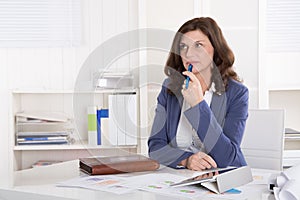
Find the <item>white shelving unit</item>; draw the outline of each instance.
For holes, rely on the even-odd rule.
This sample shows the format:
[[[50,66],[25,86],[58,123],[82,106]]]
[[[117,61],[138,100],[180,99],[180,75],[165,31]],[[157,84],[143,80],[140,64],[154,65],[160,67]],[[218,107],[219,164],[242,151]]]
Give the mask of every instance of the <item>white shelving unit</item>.
[[[284,148],[283,157],[283,166],[285,167],[289,167],[298,164],[300,164],[300,139],[299,137],[295,137],[293,138],[285,138]]]
[[[283,155],[283,165],[284,167],[288,167],[296,165],[299,165],[300,163],[300,149],[295,150],[295,149],[293,150],[284,150]],[[299,144],[300,146],[300,141]]]
[[[300,104],[299,106],[300,98],[300,90],[298,85],[294,85],[294,87],[282,88],[269,88],[268,97],[269,95],[269,107],[276,109],[285,109],[285,127],[294,129],[298,131],[300,130],[300,123],[299,125],[300,117]],[[296,164],[300,164],[300,138],[285,138],[284,150],[283,155],[283,165],[286,167],[291,166]]]
[[[87,106],[93,104],[104,108],[108,108],[108,95],[116,93],[134,93],[138,94],[137,90],[131,90],[100,90],[89,92],[84,92],[80,93],[80,106],[74,107],[73,104],[73,99],[76,98],[73,91],[40,91],[18,90],[12,91],[12,120],[15,124],[15,114],[22,111],[38,111],[63,112],[72,118],[76,117],[77,118],[74,122],[74,132],[72,135],[76,142],[72,144],[52,145],[19,145],[13,144],[13,154],[14,158],[12,163],[14,171],[30,168],[36,161],[43,160],[54,160],[65,161],[79,158],[80,157],[95,156],[93,155],[102,156],[120,155],[130,153],[138,153],[138,145],[127,145],[117,146],[111,145],[107,142],[102,145],[96,146],[89,146],[87,140]],[[13,141],[15,141],[15,128],[12,132]]]

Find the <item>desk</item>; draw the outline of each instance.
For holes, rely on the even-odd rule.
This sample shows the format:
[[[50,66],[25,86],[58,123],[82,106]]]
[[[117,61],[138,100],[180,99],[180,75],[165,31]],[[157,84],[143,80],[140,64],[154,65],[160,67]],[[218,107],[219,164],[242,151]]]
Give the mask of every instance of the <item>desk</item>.
[[[92,200],[97,199],[114,200],[119,199],[138,200],[142,199],[161,200],[174,200],[179,199],[183,200],[185,198],[173,196],[167,196],[155,193],[137,190],[130,193],[119,195],[113,193],[77,188],[56,187],[55,184],[62,181],[77,177],[82,173],[79,169],[79,161],[77,160],[70,161],[56,164],[50,166],[38,167],[31,169],[24,170],[16,172],[15,177],[15,186],[12,188],[4,189],[0,189],[0,199],[15,199],[32,200],[36,199],[43,200],[68,200],[72,199],[81,200],[91,199]],[[268,199],[266,200],[274,199],[273,195],[267,190],[267,184],[248,184],[239,188],[247,197],[247,199]],[[165,167],[153,173],[174,173],[189,177],[195,172],[188,170],[177,170]],[[260,174],[268,175],[274,172],[269,170],[253,169],[252,171],[253,175]],[[212,199],[225,199],[220,197],[215,197]],[[213,198],[205,198],[209,200]]]

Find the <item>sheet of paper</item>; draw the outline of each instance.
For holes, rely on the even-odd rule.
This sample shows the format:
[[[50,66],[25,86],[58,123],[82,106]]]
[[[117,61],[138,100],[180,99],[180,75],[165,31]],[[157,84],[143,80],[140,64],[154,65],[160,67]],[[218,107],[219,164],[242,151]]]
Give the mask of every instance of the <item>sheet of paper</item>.
[[[297,165],[285,170],[282,173],[276,177],[276,187],[274,187],[274,191],[275,199],[278,200],[296,200],[300,199],[300,189],[299,191],[300,185],[300,165]]]
[[[119,185],[123,180],[124,182],[124,178],[112,175],[102,175],[100,176],[83,176],[69,180],[62,182],[59,183],[55,186],[64,187],[77,187],[89,189],[97,190],[115,193],[118,194],[122,194],[127,193],[132,191],[133,189],[125,186],[121,186]]]
[[[293,180],[289,180],[282,189],[282,191],[280,195],[280,199],[290,199],[288,200],[296,199],[294,200],[300,199],[300,189],[299,191],[300,185],[300,180],[292,179]]]
[[[284,170],[282,174],[284,174],[289,180],[294,179],[300,180],[300,164],[289,168],[285,170]]]
[[[292,180],[287,181],[282,188],[277,187],[275,188],[274,189],[274,194],[276,199],[285,200],[296,200],[300,199],[300,191],[299,189],[300,185],[300,181],[294,179],[290,179]]]
[[[204,195],[209,192],[205,189],[201,187],[194,186],[184,187],[177,187],[179,188],[170,187],[170,184],[186,179],[186,177],[184,177],[168,173],[156,173],[158,174],[152,173],[154,174],[148,174],[132,177],[127,179],[125,182],[121,183],[121,185],[127,187],[156,193],[163,194],[170,196],[170,195],[181,196],[190,198],[199,197]]]
[[[148,186],[149,184],[158,183],[164,183],[164,188],[169,187],[170,184],[180,180],[182,180],[186,178],[184,177],[172,174],[166,173],[149,173],[151,174],[146,174],[137,176],[129,177],[123,182],[120,184],[128,187],[137,189],[140,188],[144,186]]]

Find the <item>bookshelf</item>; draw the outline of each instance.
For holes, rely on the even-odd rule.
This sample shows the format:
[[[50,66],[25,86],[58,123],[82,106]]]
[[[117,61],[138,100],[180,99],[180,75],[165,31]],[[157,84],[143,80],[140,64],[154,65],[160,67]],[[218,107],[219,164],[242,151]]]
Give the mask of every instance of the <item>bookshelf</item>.
[[[14,158],[12,162],[13,170],[14,172],[20,170],[31,168],[34,163],[40,160],[46,160],[65,161],[79,158],[80,157],[95,156],[93,155],[101,156],[124,155],[130,153],[138,153],[139,140],[136,145],[112,145],[107,141],[102,144],[104,145],[89,146],[87,140],[88,136],[87,121],[87,106],[93,104],[104,108],[108,108],[108,96],[111,94],[121,94],[134,93],[138,95],[137,90],[132,89],[124,90],[100,90],[80,93],[81,102],[80,106],[73,106],[74,98],[77,98],[74,91],[66,90],[51,90],[47,91],[41,90],[13,90],[11,93],[12,111],[11,120],[13,124],[11,132],[12,149]],[[66,144],[38,145],[16,145],[16,131],[17,125],[15,119],[15,114],[22,111],[32,111],[36,112],[40,111],[45,112],[59,112],[64,113],[72,119],[73,126],[74,130],[71,137],[76,141],[74,143]],[[106,138],[109,133],[105,133],[104,137]],[[139,135],[138,126],[137,128],[137,132]],[[137,108],[139,104],[137,101]],[[139,119],[137,119],[138,124]]]

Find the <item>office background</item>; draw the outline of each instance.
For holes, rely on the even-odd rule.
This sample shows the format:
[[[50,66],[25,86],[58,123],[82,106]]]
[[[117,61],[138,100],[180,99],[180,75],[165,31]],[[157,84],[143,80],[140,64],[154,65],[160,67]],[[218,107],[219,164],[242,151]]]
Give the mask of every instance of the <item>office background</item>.
[[[176,31],[182,23],[194,17],[203,16],[209,16],[214,18],[222,29],[229,45],[234,51],[236,58],[234,67],[250,90],[250,108],[286,108],[286,126],[300,130],[300,80],[298,76],[300,70],[296,62],[300,52],[298,41],[293,37],[285,34],[287,41],[283,42],[272,48],[268,41],[269,27],[267,23],[269,17],[268,8],[272,11],[276,6],[270,9],[267,3],[273,1],[261,0],[246,0],[242,1],[236,0],[223,1],[219,0],[123,0],[78,0],[80,12],[79,44],[75,41],[74,46],[57,44],[51,47],[43,46],[31,46],[27,44],[12,46],[0,46],[0,86],[1,102],[0,106],[1,124],[0,156],[2,160],[0,169],[1,185],[5,185],[12,180],[12,174],[14,158],[13,148],[14,144],[13,127],[13,99],[11,94],[12,90],[49,91],[59,91],[72,90],[78,74],[82,65],[91,52],[97,47],[114,36],[127,31],[142,28],[155,28]],[[150,67],[139,73],[139,79],[147,83],[159,83],[164,79],[163,68],[167,55],[166,51],[146,50],[141,50],[119,60],[112,65],[112,71],[130,71],[134,67],[145,65]],[[149,129],[143,129],[142,136],[148,136],[159,86],[148,84],[140,88],[140,125]],[[147,152],[146,139],[141,142],[141,152]],[[283,44],[291,44],[297,47],[290,49],[280,48]],[[287,5],[282,2],[295,3],[295,1],[279,1],[279,5]],[[293,18],[300,21],[298,16]]]

